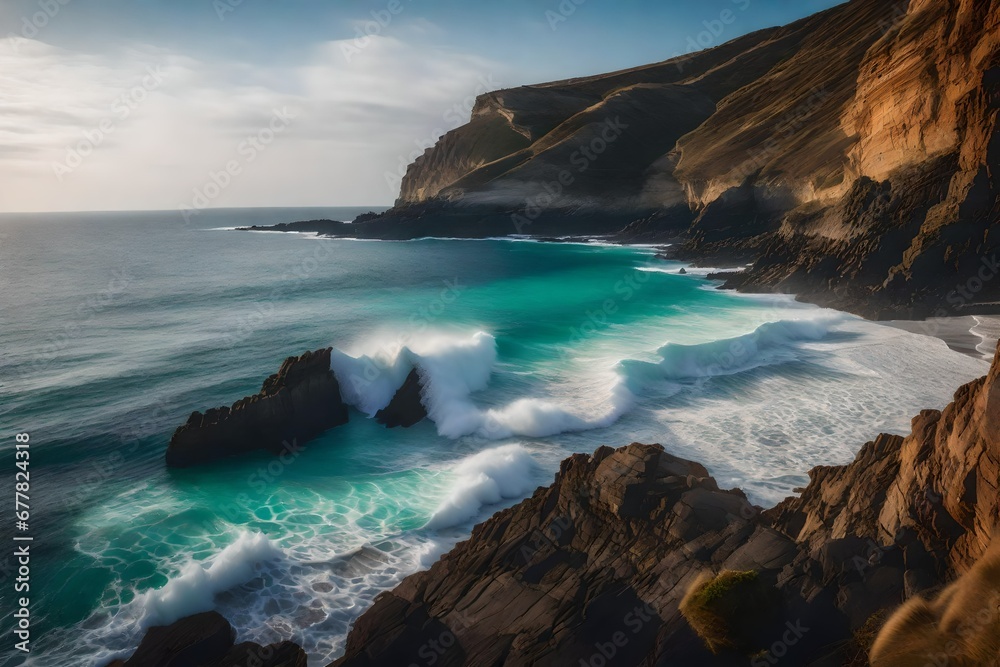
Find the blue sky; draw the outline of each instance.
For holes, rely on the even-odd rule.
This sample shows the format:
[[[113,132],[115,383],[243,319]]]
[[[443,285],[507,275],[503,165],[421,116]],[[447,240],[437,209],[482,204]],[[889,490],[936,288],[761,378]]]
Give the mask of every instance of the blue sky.
[[[659,2],[595,0],[511,0],[491,2],[260,0],[3,0],[0,15],[0,211],[169,209],[187,206],[375,205],[392,203],[402,168],[414,153],[467,117],[472,97],[489,89],[596,73],[663,60],[699,46],[718,44],[759,28],[782,24],[838,4],[832,0],[666,0]]]

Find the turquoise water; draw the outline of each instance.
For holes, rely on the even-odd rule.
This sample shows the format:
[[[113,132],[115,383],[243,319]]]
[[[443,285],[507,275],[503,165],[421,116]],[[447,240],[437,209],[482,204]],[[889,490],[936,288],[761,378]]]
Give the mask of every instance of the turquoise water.
[[[145,627],[213,607],[231,619],[243,640],[296,639],[319,665],[339,655],[347,628],[372,599],[467,535],[472,524],[548,482],[566,454],[634,441],[659,442],[675,453],[705,462],[724,486],[743,486],[757,503],[773,504],[805,482],[813,465],[845,462],[879,431],[905,432],[917,409],[944,405],[958,385],[985,372],[985,363],[950,352],[941,342],[776,297],[747,297],[719,291],[696,272],[678,276],[680,265],[659,260],[652,249],[503,240],[382,242],[317,239],[304,235],[232,232],[225,228],[326,216],[349,219],[360,210],[206,211],[188,226],[174,213],[0,215],[0,401],[2,470],[14,471],[14,432],[32,433],[32,665],[100,664],[133,648]],[[167,471],[162,456],[171,433],[191,411],[228,403],[256,391],[286,356],[326,346],[336,346],[334,369],[356,406],[349,425],[333,430],[290,460],[251,456],[189,471]],[[430,419],[409,430],[385,430],[368,418],[415,365],[429,378]],[[0,581],[4,636],[9,637],[14,582]],[[21,664],[9,643],[0,649],[5,664]]]

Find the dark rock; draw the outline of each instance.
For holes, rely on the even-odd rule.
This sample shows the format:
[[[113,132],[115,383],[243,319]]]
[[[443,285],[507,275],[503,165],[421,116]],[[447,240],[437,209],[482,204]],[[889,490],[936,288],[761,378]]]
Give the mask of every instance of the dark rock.
[[[614,649],[615,663],[648,666],[727,665],[746,663],[748,656],[723,648],[712,654],[680,613],[680,603],[694,583],[724,571],[755,572],[762,589],[776,595],[757,619],[736,618],[731,633],[751,638],[743,643],[764,647],[757,657],[804,665],[860,665],[887,613],[918,593],[942,586],[981,560],[1000,524],[1000,356],[987,377],[961,388],[944,412],[926,411],[916,418],[908,437],[884,435],[862,448],[853,464],[815,468],[802,494],[764,512],[750,505],[740,491],[721,491],[702,465],[671,456],[658,446],[635,444],[616,450],[604,446],[592,456],[575,455],[564,461],[553,485],[475,527],[471,536],[426,571],[408,577],[394,590],[381,596],[353,627],[337,667],[373,667],[384,664],[411,664],[424,646],[438,645],[440,665],[578,665]]]
[[[265,646],[249,642],[239,644],[233,647],[218,664],[211,667],[307,667],[307,657],[304,651],[297,645],[288,641]]]
[[[196,411],[173,435],[166,453],[167,465],[174,467],[186,467],[257,450],[263,450],[278,453],[299,447],[329,429],[348,422],[348,410],[342,400],[338,382],[330,368],[330,348],[286,359],[278,373],[268,378],[259,393],[236,402],[233,406],[209,410],[203,415]]]
[[[235,632],[228,621],[216,612],[207,612],[182,619],[168,626],[160,626],[149,629],[134,654],[127,661],[114,661],[109,667],[306,667],[306,655],[301,648],[290,642],[264,646],[248,642],[234,646]]]
[[[401,427],[408,428],[418,423],[427,417],[427,411],[422,401],[422,382],[418,371],[415,367],[408,376],[403,385],[398,389],[389,405],[376,413],[375,418],[377,422],[391,428]]]
[[[149,629],[135,653],[124,663],[126,667],[196,667],[221,661],[233,645],[235,632],[227,620],[216,612],[207,612],[182,619],[169,626],[159,626]]]

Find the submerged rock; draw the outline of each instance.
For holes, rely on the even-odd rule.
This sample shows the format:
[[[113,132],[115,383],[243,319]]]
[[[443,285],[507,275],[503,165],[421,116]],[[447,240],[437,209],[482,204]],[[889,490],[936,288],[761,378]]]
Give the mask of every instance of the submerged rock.
[[[208,612],[184,618],[168,626],[153,627],[148,631],[134,654],[125,661],[118,660],[111,663],[107,667],[251,667],[306,667],[307,659],[305,652],[295,644],[287,642],[265,646],[249,642],[234,645],[235,632],[229,622],[216,612]]]
[[[414,368],[388,405],[376,413],[375,418],[377,422],[391,428],[402,427],[407,428],[415,425],[427,417],[427,411],[422,401],[422,382],[418,370]]]
[[[279,453],[301,445],[327,430],[348,422],[348,410],[342,399],[338,382],[330,367],[330,348],[286,359],[278,373],[268,378],[259,393],[242,399],[231,406],[193,413],[186,424],[176,430],[166,451],[166,463],[173,467],[186,467],[257,450]]]

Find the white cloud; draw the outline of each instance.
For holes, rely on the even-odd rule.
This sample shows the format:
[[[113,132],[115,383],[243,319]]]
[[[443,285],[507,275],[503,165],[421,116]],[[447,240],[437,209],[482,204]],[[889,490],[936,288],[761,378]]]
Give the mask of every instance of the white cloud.
[[[375,37],[347,62],[341,41],[319,44],[302,63],[257,67],[234,61],[203,61],[141,44],[99,56],[66,51],[41,42],[14,38],[0,39],[0,210],[171,209],[191,200],[193,190],[205,183],[210,171],[223,169],[227,161],[240,158],[237,148],[246,137],[266,128],[276,108],[294,109],[294,121],[212,204],[218,206],[344,205],[389,202],[393,196],[386,185],[385,171],[397,172],[400,156],[408,157],[436,131],[452,129],[458,110],[466,116],[471,95],[503,84],[505,72],[498,65],[466,53],[424,48],[390,37]],[[72,156],[97,143],[80,161]],[[54,165],[73,166],[69,172]]]

